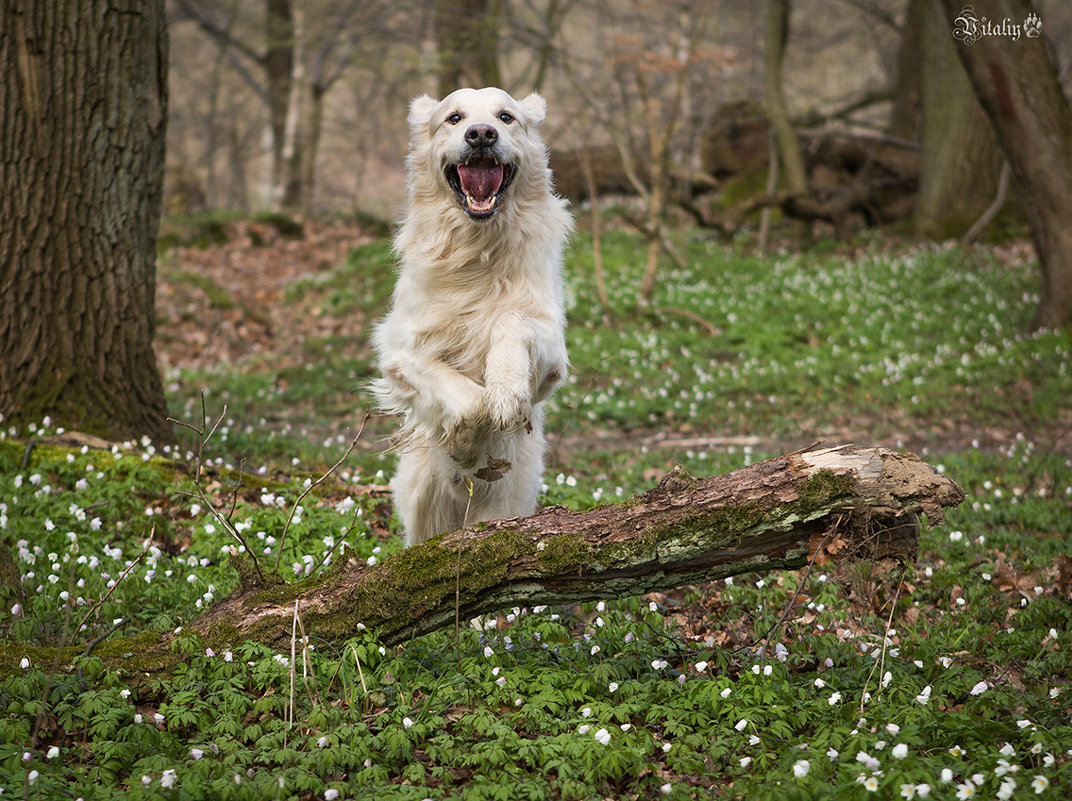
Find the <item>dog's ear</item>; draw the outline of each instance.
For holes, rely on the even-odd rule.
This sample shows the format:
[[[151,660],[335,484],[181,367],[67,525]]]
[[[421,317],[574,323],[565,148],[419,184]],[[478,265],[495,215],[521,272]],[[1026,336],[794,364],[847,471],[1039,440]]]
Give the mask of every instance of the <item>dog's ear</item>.
[[[413,99],[410,104],[408,121],[411,130],[415,132],[427,125],[431,113],[439,101],[426,94],[423,94]]]
[[[543,122],[546,116],[546,102],[544,98],[537,93],[533,92],[521,101],[520,106],[526,112],[530,124],[537,126]]]

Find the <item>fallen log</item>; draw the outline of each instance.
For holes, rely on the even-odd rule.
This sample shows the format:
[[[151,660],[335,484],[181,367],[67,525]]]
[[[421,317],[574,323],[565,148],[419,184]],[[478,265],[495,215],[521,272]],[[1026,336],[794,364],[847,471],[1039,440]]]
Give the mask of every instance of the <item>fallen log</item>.
[[[396,645],[418,636],[509,607],[628,597],[748,573],[800,568],[808,564],[860,560],[911,560],[917,552],[919,516],[925,515],[933,526],[944,520],[943,510],[965,499],[959,486],[913,454],[845,446],[789,453],[718,476],[696,479],[677,467],[654,488],[618,504],[576,513],[556,506],[526,518],[492,521],[445,534],[370,565],[358,558],[340,558],[327,572],[293,583],[255,569],[245,556],[233,558],[240,579],[238,588],[184,628],[168,632],[148,630],[128,637],[99,638],[87,646],[68,646],[61,651],[8,642],[12,665],[23,657],[71,670],[78,654],[97,656],[133,685],[151,691],[153,677],[168,673],[185,658],[175,642],[181,631],[200,635],[201,645],[220,654],[244,641],[258,641],[280,651],[290,650],[296,631],[295,611],[300,614],[303,634],[327,642],[342,642],[365,630],[374,631],[383,645]]]
[[[959,504],[965,496],[957,484],[912,454],[846,446],[790,453],[715,477],[696,479],[677,467],[657,487],[621,503],[576,513],[554,506],[527,518],[496,521],[447,533],[370,566],[358,559],[339,560],[326,574],[294,583],[265,583],[243,568],[241,586],[189,626],[216,650],[249,638],[280,649],[290,647],[297,607],[307,635],[342,642],[365,628],[376,632],[384,645],[392,645],[453,624],[457,615],[464,621],[510,607],[626,597],[747,573],[804,567],[810,560],[881,559],[911,560],[916,554],[919,515],[925,514],[932,525],[944,520],[943,509]]]

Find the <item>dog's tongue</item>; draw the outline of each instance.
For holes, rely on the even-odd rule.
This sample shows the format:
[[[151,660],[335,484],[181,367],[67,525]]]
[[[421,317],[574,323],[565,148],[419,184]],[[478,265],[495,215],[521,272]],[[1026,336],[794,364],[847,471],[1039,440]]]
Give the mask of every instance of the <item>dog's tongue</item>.
[[[467,165],[462,163],[457,165],[459,179],[463,192],[473,201],[486,205],[498,192],[503,180],[503,165],[494,163],[491,159],[471,162]]]

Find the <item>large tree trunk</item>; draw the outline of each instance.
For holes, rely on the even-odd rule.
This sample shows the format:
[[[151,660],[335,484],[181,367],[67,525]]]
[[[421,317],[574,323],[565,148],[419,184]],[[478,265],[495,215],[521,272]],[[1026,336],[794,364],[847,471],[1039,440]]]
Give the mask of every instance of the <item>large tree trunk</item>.
[[[1020,189],[1024,208],[1041,264],[1042,293],[1032,321],[1034,327],[1072,327],[1072,191],[1072,109],[1062,89],[1057,70],[1048,53],[1044,36],[1032,35],[1026,30],[1017,40],[1007,36],[984,36],[971,43],[957,42],[956,52],[968,73],[972,87],[991,122]],[[1002,20],[1007,18],[1019,26],[1035,12],[1029,0],[976,0],[974,13],[979,19]],[[957,0],[942,0],[950,21],[960,15],[964,5]]]
[[[913,7],[925,13],[922,26],[921,157],[920,182],[914,215],[916,231],[924,237],[939,238],[960,237],[986,209],[995,195],[1001,170],[1002,158],[998,143],[955,52],[961,45],[952,37],[952,19],[943,14],[938,0],[928,0]]]
[[[161,208],[167,102],[167,46],[164,0],[132,3],[97,0],[14,1],[0,17],[0,294],[0,413],[5,425],[51,418],[54,424],[89,431],[114,440],[147,434],[157,440],[172,440],[152,341],[154,332],[155,242]]]
[[[458,88],[466,86],[477,88],[502,85],[498,56],[499,0],[435,0],[435,20],[438,51],[438,93],[441,98]]]
[[[919,141],[919,131],[922,82],[921,51],[925,20],[930,18],[926,7],[932,0],[909,0],[898,48],[896,70],[893,86],[893,101],[891,107],[888,133],[893,137],[913,142]]]
[[[249,562],[239,561],[240,587],[187,627],[218,652],[249,638],[279,649],[289,648],[297,609],[307,635],[341,643],[367,627],[385,646],[505,608],[632,596],[748,573],[800,568],[812,562],[889,558],[908,561],[916,554],[918,517],[924,513],[933,525],[943,520],[943,510],[964,500],[962,489],[914,455],[846,446],[788,454],[719,476],[697,480],[676,468],[656,488],[622,503],[575,514],[556,506],[528,518],[497,521],[446,534],[405,550],[371,567],[361,560],[340,560],[324,575],[289,584],[279,578],[260,577]],[[101,645],[94,651],[112,665],[145,675],[167,670],[181,657],[169,647],[173,634],[150,632]]]

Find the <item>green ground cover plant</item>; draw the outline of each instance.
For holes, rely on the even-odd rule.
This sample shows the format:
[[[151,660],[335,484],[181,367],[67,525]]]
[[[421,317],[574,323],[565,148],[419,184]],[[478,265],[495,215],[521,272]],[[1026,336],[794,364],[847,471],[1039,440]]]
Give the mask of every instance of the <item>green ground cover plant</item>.
[[[339,472],[311,486],[345,450],[362,418],[361,383],[372,370],[362,340],[305,340],[311,367],[280,367],[264,355],[212,367],[176,367],[168,377],[173,415],[198,425],[203,387],[213,436],[206,446],[204,493],[242,538],[242,547],[193,486],[194,438],[166,450],[139,441],[102,449],[64,443],[52,421],[0,433],[0,573],[4,580],[0,622],[0,790],[18,798],[587,799],[616,798],[1066,798],[1072,783],[1072,463],[1068,332],[1021,333],[1035,299],[1036,266],[1002,247],[904,246],[873,239],[839,251],[763,258],[686,233],[677,244],[684,266],[665,272],[650,313],[631,306],[643,264],[639,238],[615,231],[603,243],[612,308],[597,306],[588,239],[578,235],[569,262],[571,379],[549,410],[554,449],[543,500],[580,510],[646,489],[675,462],[697,475],[720,473],[823,437],[851,433],[861,445],[908,443],[960,483],[969,497],[940,528],[922,527],[917,563],[749,575],[672,593],[555,608],[518,608],[387,650],[366,630],[340,647],[316,642],[281,653],[247,641],[217,653],[191,636],[177,639],[184,659],[174,673],[146,679],[105,666],[109,634],[179,629],[237,584],[229,549],[247,547],[288,577],[326,571],[343,550],[372,562],[400,548],[384,487],[394,464],[377,440],[391,425],[375,420]],[[392,279],[387,243],[374,243],[326,273],[292,283],[283,297],[315,317],[370,320],[380,313]],[[58,662],[50,656],[63,643],[81,655]]]

